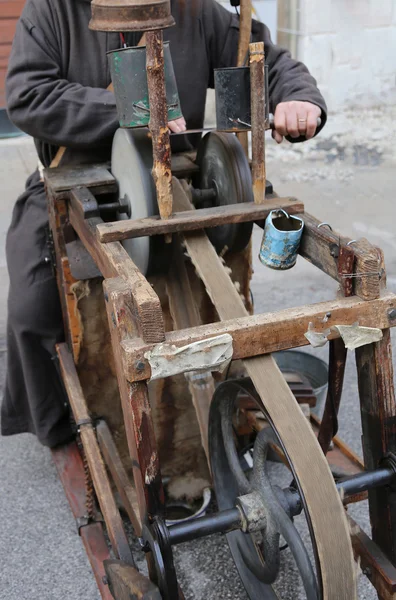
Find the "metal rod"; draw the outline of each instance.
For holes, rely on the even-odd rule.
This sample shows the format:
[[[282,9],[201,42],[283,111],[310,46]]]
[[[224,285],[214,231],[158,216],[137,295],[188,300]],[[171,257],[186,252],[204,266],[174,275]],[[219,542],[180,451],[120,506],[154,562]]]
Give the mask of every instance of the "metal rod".
[[[387,485],[395,479],[396,475],[395,471],[391,468],[382,468],[377,470],[360,473],[337,483],[336,486],[339,491],[342,492],[344,498],[350,496],[379,487]],[[289,488],[284,490],[289,506],[290,514],[294,517],[301,513],[302,509],[302,506],[299,494],[295,490],[292,494]]]
[[[239,529],[241,528],[241,514],[237,508],[232,508],[217,513],[174,525],[169,527],[169,537],[171,545],[174,545],[204,537],[218,533],[224,533]],[[366,472],[355,475],[336,484],[337,489],[343,492],[344,497],[354,495],[378,487],[387,485],[393,481],[396,477],[395,471],[391,468],[382,468],[374,471]],[[293,489],[287,488],[283,490],[288,503],[291,516],[296,516],[302,512],[302,503],[298,492]]]
[[[395,472],[390,468],[382,468],[377,470],[365,472],[351,477],[343,481],[337,482],[337,488],[340,492],[342,489],[345,496],[349,496],[378,487],[388,485],[395,477]]]
[[[224,533],[241,528],[241,513],[236,507],[217,513],[175,525],[169,526],[169,536],[171,545],[182,543],[217,533]]]

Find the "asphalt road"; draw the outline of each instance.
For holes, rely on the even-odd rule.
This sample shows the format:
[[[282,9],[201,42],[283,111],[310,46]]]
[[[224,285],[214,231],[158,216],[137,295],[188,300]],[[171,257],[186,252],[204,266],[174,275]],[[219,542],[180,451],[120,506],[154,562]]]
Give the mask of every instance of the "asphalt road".
[[[48,450],[41,447],[31,435],[22,435],[11,438],[0,438],[0,600],[96,600],[99,595]],[[396,292],[396,235],[394,227],[394,178],[395,160],[381,135],[381,127],[387,126],[376,117],[373,128],[359,136],[352,135],[367,119],[367,115],[356,115],[349,136],[338,128],[340,120],[331,124],[323,148],[312,142],[307,150],[269,147],[268,174],[280,194],[297,196],[305,202],[307,210],[340,231],[353,237],[367,237],[384,248],[387,262],[389,288]],[[223,536],[180,546],[176,552],[176,563],[187,599],[245,599],[246,595],[240,583]],[[287,273],[268,271],[255,259],[255,271],[252,288],[257,312],[332,299],[336,292],[334,282],[300,259],[296,268]],[[0,175],[4,183],[2,203],[0,207],[0,236],[4,239],[13,204],[23,185],[23,181],[36,161],[30,140],[0,141]],[[340,419],[340,433],[356,452],[361,453],[360,440],[361,433],[354,360],[352,353],[348,359],[347,375]],[[0,377],[3,384],[5,365],[5,331],[7,276],[2,242],[0,254]],[[282,575],[279,586],[285,600],[298,600],[304,597],[290,558],[285,550],[282,557]],[[377,596],[365,578],[359,577],[359,599],[374,600]],[[367,506],[362,505],[350,511],[364,528],[368,529]],[[257,230],[254,237],[254,256],[258,253],[261,233]],[[326,358],[326,348],[317,354]],[[374,140],[372,133],[376,126],[378,135]],[[396,121],[387,111],[390,122]]]

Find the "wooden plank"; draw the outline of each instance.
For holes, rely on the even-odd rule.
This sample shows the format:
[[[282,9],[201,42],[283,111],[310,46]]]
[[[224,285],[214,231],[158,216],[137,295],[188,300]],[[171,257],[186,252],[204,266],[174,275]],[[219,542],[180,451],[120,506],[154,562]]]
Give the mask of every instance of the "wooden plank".
[[[62,310],[63,320],[66,336],[70,346],[73,350],[74,361],[77,363],[79,356],[83,333],[76,295],[72,292],[76,281],[71,273],[69,260],[67,256],[64,232],[67,221],[67,208],[65,200],[60,199],[47,188],[47,201],[49,217],[49,221],[55,253],[56,263],[56,274]]]
[[[239,223],[264,220],[272,210],[282,208],[290,214],[296,214],[304,211],[304,204],[293,198],[277,198],[271,200],[264,205],[259,205],[251,203],[246,203],[187,211],[177,212],[168,220],[163,220],[158,216],[135,220],[125,220],[104,223],[97,226],[98,239],[102,242],[109,242],[150,235],[155,235],[196,230],[231,223]],[[176,195],[179,188],[175,188],[174,195]]]
[[[158,297],[149,283],[137,267],[119,242],[115,242],[103,245],[96,239],[96,226],[102,223],[101,219],[97,217],[85,220],[81,218],[79,207],[81,196],[87,198],[87,189],[81,188],[72,190],[70,197],[69,216],[70,222],[94,260],[104,277],[109,278],[121,276],[124,281],[130,286],[136,313],[136,325],[139,335],[147,341],[160,342],[165,338],[162,310]]]
[[[80,434],[101,511],[103,515],[110,540],[114,551],[121,560],[133,565],[133,559],[123,527],[122,521],[114,499],[111,487],[100,451],[81,386],[78,377],[71,353],[65,344],[60,344],[57,348],[61,368],[62,376],[76,423],[80,428]]]
[[[356,358],[363,434],[362,439],[364,462],[367,470],[376,469],[382,459],[390,452],[396,454],[396,410],[390,329],[383,331],[383,338],[380,342],[364,346],[356,350]],[[380,488],[369,491],[369,508],[373,540],[392,563],[396,565],[396,492],[391,486]]]
[[[181,347],[197,341],[228,333],[233,336],[233,359],[235,360],[288,349],[310,345],[305,336],[311,322],[315,331],[322,332],[334,325],[353,325],[356,321],[362,326],[384,328],[396,323],[389,320],[389,312],[396,307],[396,295],[390,293],[378,299],[365,302],[356,297],[346,298],[339,298],[335,300],[296,308],[285,309],[281,311],[231,319],[207,325],[166,333],[164,340],[167,344]],[[147,360],[143,355],[154,348],[154,344],[144,344],[140,339],[126,339],[122,345],[123,359],[127,377],[132,381],[150,378],[151,371]],[[339,335],[337,331],[332,330],[328,339],[336,339]],[[141,369],[137,371],[135,364],[141,362]]]
[[[79,187],[85,187],[93,190],[95,193],[116,191],[117,187],[116,182],[106,165],[89,165],[83,166],[48,168],[44,170],[45,184],[55,193],[64,192]]]
[[[170,137],[167,125],[168,119],[168,112],[166,94],[164,64],[163,31],[146,31],[146,66],[150,113],[149,127],[153,143],[153,163],[152,174],[156,189],[158,207],[161,218],[167,219],[172,213],[172,182]]]
[[[343,507],[330,470],[310,425],[301,410],[273,358],[269,355],[244,360],[244,365],[252,381],[266,411],[277,430],[293,465],[308,507],[320,561],[324,598],[337,598],[337,600],[352,600],[356,599],[355,570],[348,526]],[[247,316],[247,311],[241,298],[215,250],[204,233],[192,233],[185,235],[186,249],[221,319],[229,319]]]
[[[396,568],[389,560],[381,550],[357,524],[348,514],[348,520],[350,525],[353,548],[356,560],[360,560],[360,566],[362,570],[377,591],[380,600],[396,600]]]
[[[104,565],[109,583],[110,589],[114,598],[118,600],[161,600],[161,595],[157,587],[146,577],[135,568],[120,561],[114,560],[106,560]]]
[[[98,440],[102,455],[109,470],[123,503],[125,509],[137,535],[140,534],[142,525],[139,514],[139,510],[136,492],[132,482],[128,476],[120,457],[109,428],[105,421],[101,420],[96,427]]]
[[[201,324],[201,319],[192,291],[185,264],[184,254],[178,239],[174,241],[174,251],[172,259],[172,267],[166,281],[166,288],[169,300],[170,308],[174,326],[176,330]],[[209,413],[211,401],[215,390],[214,380],[210,372],[197,374],[192,372],[185,375],[189,383],[189,388],[199,424],[203,448],[204,448],[209,466],[210,462],[208,441],[209,419]]]
[[[139,508],[140,520],[142,524],[155,515],[162,514],[164,509],[164,495],[159,464],[159,460],[146,382],[136,383],[128,383],[125,377],[120,354],[120,343],[127,336],[133,335],[134,326],[130,316],[133,309],[131,291],[124,281],[118,277],[104,281],[105,299],[119,388],[129,450],[131,458],[137,500]]]
[[[251,43],[249,47],[250,57],[250,78],[251,100],[252,151],[252,176],[254,200],[255,204],[260,204],[265,201],[266,179],[265,149],[265,67],[264,46],[263,42]]]
[[[337,281],[341,283],[342,277],[339,272],[338,258],[340,244],[346,246],[351,240],[332,231],[325,225],[318,227],[322,222],[305,212],[303,218],[305,223],[299,253],[307,260]],[[352,245],[355,254],[354,277],[354,293],[366,301],[379,297],[383,288],[383,283],[379,275],[383,265],[381,250],[364,240],[360,240]]]
[[[84,468],[80,452],[75,441],[72,443],[51,449],[51,454],[73,515],[76,519],[82,517],[86,512],[86,489]],[[110,551],[105,539],[102,524],[97,522],[93,522],[80,528],[80,535],[93,571],[101,596],[102,600],[114,600],[108,587],[105,582],[105,573],[103,561],[110,558]]]

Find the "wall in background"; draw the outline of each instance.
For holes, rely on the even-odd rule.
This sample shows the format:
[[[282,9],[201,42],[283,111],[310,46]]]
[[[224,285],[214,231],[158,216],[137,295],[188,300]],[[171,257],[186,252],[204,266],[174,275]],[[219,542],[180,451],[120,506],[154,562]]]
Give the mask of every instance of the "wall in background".
[[[336,111],[344,108],[358,106],[374,106],[390,104],[396,102],[396,0],[278,0],[278,42],[290,49],[292,53],[306,64],[317,80],[331,110]]]

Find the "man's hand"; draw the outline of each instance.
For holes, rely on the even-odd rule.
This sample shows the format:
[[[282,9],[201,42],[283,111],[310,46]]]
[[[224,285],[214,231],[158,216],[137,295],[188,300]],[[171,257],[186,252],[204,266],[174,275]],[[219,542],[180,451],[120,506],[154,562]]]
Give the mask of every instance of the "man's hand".
[[[171,132],[176,133],[186,131],[186,123],[185,119],[182,117],[168,123],[168,127]]]
[[[307,140],[312,138],[315,134],[317,127],[317,120],[321,115],[321,110],[318,106],[308,102],[295,101],[291,101],[278,104],[274,117],[274,129],[271,136],[280,144],[283,140],[283,136],[289,136],[293,138],[297,138],[304,135]]]

